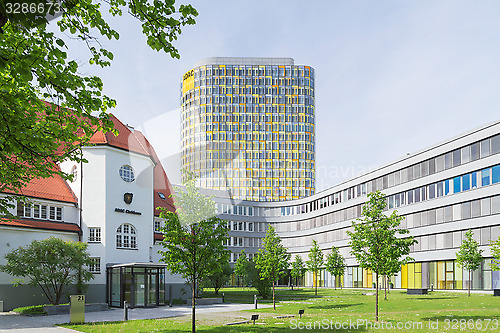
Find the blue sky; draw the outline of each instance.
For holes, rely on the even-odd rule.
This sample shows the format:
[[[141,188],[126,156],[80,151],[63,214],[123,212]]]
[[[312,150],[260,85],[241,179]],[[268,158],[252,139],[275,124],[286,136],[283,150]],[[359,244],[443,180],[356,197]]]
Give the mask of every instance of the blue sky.
[[[408,1],[318,1],[278,1],[200,0],[190,2],[199,12],[196,25],[186,27],[175,45],[180,51],[181,59],[177,60],[147,48],[139,23],[127,16],[110,20],[121,36],[118,42],[100,41],[114,53],[115,59],[110,68],[100,69],[85,64],[88,54],[84,48],[76,48],[69,53],[83,64],[81,72],[97,74],[103,78],[106,93],[117,100],[118,106],[112,111],[124,122],[141,129],[150,140],[165,163],[168,175],[175,182],[178,163],[174,163],[179,151],[179,90],[181,76],[202,58],[219,56],[292,57],[296,63],[314,66],[316,73],[316,158],[317,190],[323,190],[368,169],[388,163],[398,158],[499,119],[500,88],[500,1]]]

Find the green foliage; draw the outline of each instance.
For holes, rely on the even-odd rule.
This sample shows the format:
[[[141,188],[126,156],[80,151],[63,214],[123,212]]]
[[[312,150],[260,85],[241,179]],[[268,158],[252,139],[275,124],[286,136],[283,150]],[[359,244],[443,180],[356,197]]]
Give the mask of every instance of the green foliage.
[[[326,258],[325,269],[331,274],[336,277],[343,276],[344,273],[346,268],[345,260],[343,257],[339,252],[338,248],[332,245],[332,249],[331,253],[327,254]]]
[[[400,222],[403,218],[397,214],[394,210],[390,216],[386,216],[383,212],[386,208],[387,203],[384,196],[379,190],[368,194],[369,200],[363,207],[362,214],[363,218],[358,220],[360,223],[353,222],[354,232],[347,232],[350,237],[349,245],[352,249],[351,254],[353,254],[362,268],[369,269],[378,274],[386,274],[389,269],[389,263],[394,262],[398,262],[395,264],[400,270],[400,266],[412,260],[411,258],[405,256],[409,254],[411,245],[417,242],[411,237],[399,238],[398,235],[404,235],[410,232],[406,229],[399,229]]]
[[[494,258],[491,263],[490,265],[492,270],[495,270],[500,271],[500,237],[495,241],[490,241],[491,243],[491,253]]]
[[[195,323],[195,292],[199,283],[222,267],[222,263],[229,261],[229,252],[225,247],[228,232],[227,227],[227,222],[215,217],[215,204],[212,199],[201,194],[195,186],[195,179],[189,174],[183,184],[184,188],[176,188],[175,196],[176,213],[164,210],[160,213],[160,217],[166,220],[162,231],[166,236],[160,243],[166,250],[158,251],[162,256],[161,261],[165,262],[168,270],[174,274],[179,274],[189,283],[192,289],[193,317],[192,315],[193,331]]]
[[[54,163],[69,160],[77,162],[82,160],[79,146],[86,145],[96,130],[111,131],[113,126],[106,111],[116,105],[115,100],[103,94],[103,81],[97,76],[82,75],[77,61],[68,58],[69,49],[65,41],[51,32],[45,14],[31,11],[21,14],[10,14],[6,2],[2,1],[0,5],[0,161],[0,192],[7,191],[17,193],[33,178],[47,178],[57,173],[67,179],[72,177],[54,167]],[[102,17],[102,11],[107,9],[113,16],[122,15],[123,9],[139,20],[148,45],[155,50],[161,50],[175,58],[179,58],[179,54],[172,43],[181,32],[181,27],[194,24],[194,18],[198,13],[191,5],[182,5],[176,8],[173,1],[121,0],[100,0],[94,1],[80,0],[62,1],[62,14],[57,21],[52,21],[69,40],[76,40],[87,46],[89,51],[89,63],[105,67],[111,64],[114,55],[103,47],[98,38],[119,39],[119,34]],[[0,199],[0,213],[6,215],[8,207],[14,207],[5,199]],[[45,4],[47,0],[31,0],[28,4]]]
[[[88,271],[88,267],[91,263],[87,249],[87,244],[79,242],[63,241],[61,238],[51,237],[47,239],[39,241],[35,240],[25,247],[20,247],[5,255],[7,261],[6,265],[0,265],[0,270],[10,275],[25,278],[28,285],[39,286],[43,291],[45,295],[52,304],[58,304],[61,298],[71,285],[77,284],[79,280],[86,282],[94,278],[94,275]]]
[[[469,229],[466,233],[459,250],[456,254],[456,261],[459,266],[464,268],[467,270],[471,270],[473,271],[479,268],[482,260],[482,254],[483,250],[479,249],[479,244],[473,238],[473,232]]]
[[[203,280],[202,285],[205,287],[214,288],[216,296],[217,295],[221,287],[225,285],[230,279],[232,274],[233,274],[233,270],[227,261],[221,263],[219,267],[215,270],[208,274],[207,277]]]
[[[313,273],[313,277],[315,289],[315,293],[317,294],[317,277],[319,272],[323,265],[324,261],[324,257],[322,252],[318,245],[316,240],[313,240],[313,243],[309,253],[308,254],[309,260],[306,262],[308,270]]]
[[[248,285],[246,284],[251,283],[251,279],[249,275],[249,261],[244,250],[245,249],[242,249],[236,262],[234,268],[234,272],[237,276],[241,277],[243,281],[243,285]]]
[[[363,218],[357,220],[361,223],[352,222],[354,230],[346,232],[350,238],[349,244],[352,253],[362,268],[371,270],[375,275],[374,281],[377,281],[379,275],[388,275],[393,274],[395,269],[399,270],[402,265],[414,259],[407,256],[410,252],[410,246],[417,242],[411,237],[397,237],[409,233],[408,229],[399,229],[402,218],[395,209],[389,217],[383,213],[386,208],[387,202],[384,196],[379,190],[368,194],[369,200],[363,205],[362,214]],[[376,287],[376,320],[378,320],[378,283],[375,283]]]
[[[301,256],[297,255],[296,255],[291,265],[291,269],[290,273],[291,277],[295,279],[296,285],[298,285],[298,279],[302,277],[303,277],[307,270],[304,265],[304,263]]]
[[[471,272],[479,268],[483,259],[482,254],[483,250],[479,249],[479,245],[477,241],[473,239],[473,232],[469,229],[466,233],[459,250],[456,254],[456,262],[458,266],[463,268],[469,271],[469,281],[471,281]],[[468,290],[468,295],[470,296],[471,283],[469,283]]]
[[[29,314],[40,315],[45,314],[45,311],[43,309],[44,305],[36,305],[34,306],[30,306],[14,308],[12,311],[21,314]]]
[[[252,286],[256,288],[260,296],[264,299],[268,299],[272,292],[272,281],[268,279],[261,279],[261,274],[262,274],[261,270],[257,268],[255,262],[249,261],[247,268],[247,274],[251,282]]]
[[[281,243],[281,238],[276,233],[274,228],[270,225],[269,225],[266,236],[263,240],[263,247],[258,252],[255,260],[256,266],[260,271],[260,276],[262,280],[267,280],[272,281],[273,291],[273,305],[275,308],[275,299],[274,295],[275,285],[280,276],[285,275],[286,271],[289,266],[290,255]]]

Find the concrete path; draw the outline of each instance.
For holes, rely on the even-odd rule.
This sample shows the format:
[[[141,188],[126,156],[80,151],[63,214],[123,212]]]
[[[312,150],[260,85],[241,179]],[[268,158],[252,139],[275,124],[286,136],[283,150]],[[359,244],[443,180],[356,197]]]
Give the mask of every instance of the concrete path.
[[[35,333],[39,332],[48,333],[66,333],[75,331],[59,327],[53,325],[69,323],[69,314],[45,316],[36,316],[30,317],[18,315],[10,313],[0,313],[0,332],[21,333]],[[129,320],[162,318],[171,317],[183,316],[191,314],[191,307],[187,306],[177,306],[167,307],[145,308],[129,309]],[[202,305],[196,306],[196,313],[204,313],[227,312],[254,309],[254,304],[226,304]],[[93,312],[86,313],[85,318],[86,322],[121,321],[124,319],[124,309],[112,309],[107,311]],[[259,304],[259,308],[264,308],[271,307],[272,305]]]

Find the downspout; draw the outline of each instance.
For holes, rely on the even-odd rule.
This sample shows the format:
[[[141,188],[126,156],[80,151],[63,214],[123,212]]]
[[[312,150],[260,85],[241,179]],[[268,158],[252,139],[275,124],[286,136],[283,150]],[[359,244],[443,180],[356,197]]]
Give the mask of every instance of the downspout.
[[[82,227],[82,210],[83,190],[83,160],[82,162],[83,156],[83,152],[81,148],[80,149],[80,159],[81,157],[80,166],[80,187],[79,206],[79,226],[80,230],[79,235],[79,242],[83,241],[82,240],[82,236],[83,232]]]

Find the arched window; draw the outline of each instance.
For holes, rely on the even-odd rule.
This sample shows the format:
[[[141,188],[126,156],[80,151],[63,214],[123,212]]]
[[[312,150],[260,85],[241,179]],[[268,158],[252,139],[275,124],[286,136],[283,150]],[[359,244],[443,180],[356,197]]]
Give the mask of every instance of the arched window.
[[[119,248],[124,248],[135,249],[137,248],[136,229],[130,224],[124,223],[117,228],[116,233],[116,247]]]

